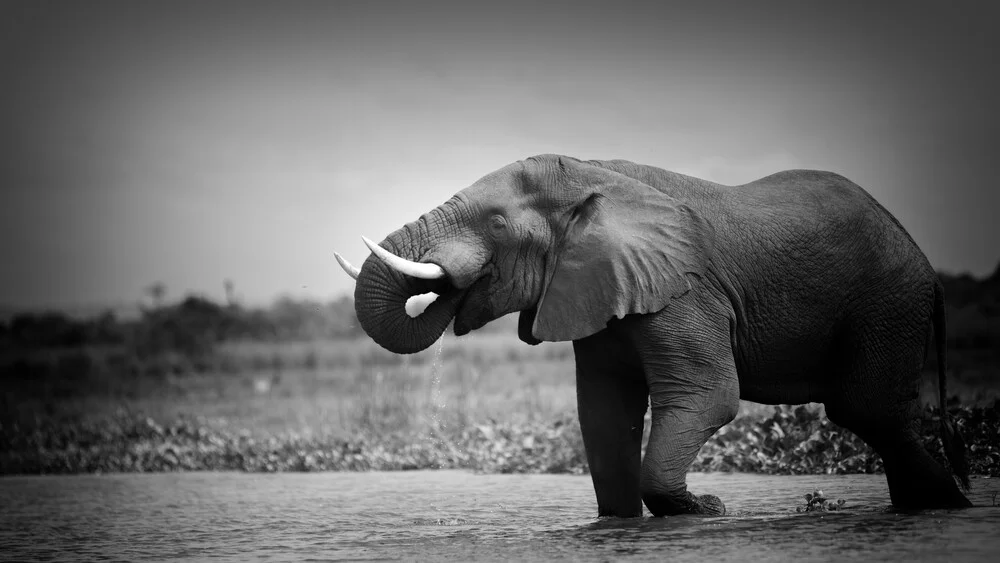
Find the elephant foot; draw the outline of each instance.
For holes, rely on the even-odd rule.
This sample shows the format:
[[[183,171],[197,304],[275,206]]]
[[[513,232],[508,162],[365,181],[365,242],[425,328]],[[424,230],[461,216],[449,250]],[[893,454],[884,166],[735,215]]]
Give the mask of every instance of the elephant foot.
[[[726,512],[724,504],[717,496],[709,494],[697,496],[687,491],[681,499],[656,496],[648,496],[643,499],[653,516],[662,516],[688,514],[712,516],[723,516]]]
[[[703,514],[717,516],[722,516],[726,514],[726,509],[724,503],[717,496],[709,494],[706,494],[696,497],[699,506],[701,510],[698,514]]]

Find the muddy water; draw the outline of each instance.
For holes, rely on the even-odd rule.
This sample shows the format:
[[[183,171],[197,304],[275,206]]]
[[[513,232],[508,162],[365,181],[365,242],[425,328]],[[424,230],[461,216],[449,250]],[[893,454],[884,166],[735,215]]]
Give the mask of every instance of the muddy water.
[[[937,510],[910,514],[889,513],[888,493],[883,476],[834,476],[780,477],[739,474],[690,474],[690,490],[718,494],[731,512],[720,518],[685,517],[599,520],[589,477],[536,475],[478,475],[457,471],[390,473],[248,474],[236,473],[192,473],[0,478],[0,559],[75,561],[89,559],[143,560],[288,561],[325,560],[575,560],[668,559],[674,561],[810,561],[814,560],[945,561],[994,561],[1000,551],[1000,508],[990,506],[1000,480],[974,479],[973,501],[981,507],[962,511]],[[831,513],[796,513],[795,506],[804,504],[803,494],[818,488],[847,502],[845,511]]]

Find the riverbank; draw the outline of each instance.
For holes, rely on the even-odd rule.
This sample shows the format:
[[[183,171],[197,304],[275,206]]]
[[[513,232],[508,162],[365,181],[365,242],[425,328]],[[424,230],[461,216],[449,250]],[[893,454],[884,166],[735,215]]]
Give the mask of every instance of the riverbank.
[[[576,413],[575,365],[568,342],[526,346],[512,332],[444,338],[426,351],[408,356],[392,355],[366,339],[275,343],[248,342],[220,344],[208,364],[198,369],[184,363],[156,365],[163,369],[118,369],[113,350],[70,349],[60,353],[9,358],[0,411],[0,474],[174,471],[178,470],[301,471],[353,471],[458,468],[490,473],[586,473],[588,469]],[[705,445],[690,469],[697,471],[736,471],[778,474],[879,473],[882,461],[863,442],[827,421],[821,404],[776,408],[742,401],[738,418],[722,429]],[[968,354],[953,358],[948,381],[949,403],[968,444],[972,473],[1000,476],[1000,371],[984,359]],[[921,425],[926,445],[942,459],[936,413],[938,385],[936,373],[926,372],[920,390],[922,403],[927,405]]]
[[[489,473],[586,473],[588,469],[579,428],[574,416],[519,422],[487,421],[462,425],[432,424],[419,431],[379,433],[360,431],[346,438],[312,433],[259,433],[230,426],[225,420],[183,416],[163,424],[143,414],[121,410],[112,416],[75,425],[43,423],[31,429],[7,426],[0,428],[0,474],[27,474],[217,470],[236,470],[249,472],[406,470],[417,469],[468,469]],[[882,461],[866,444],[828,421],[817,406],[782,406],[744,415],[722,429],[705,445],[692,465],[691,471],[732,471],[771,474],[817,474],[882,473]],[[966,441],[972,474],[1000,477],[1000,404],[989,407],[954,407],[950,410]],[[942,460],[936,409],[928,408],[921,420],[921,434],[929,450]]]

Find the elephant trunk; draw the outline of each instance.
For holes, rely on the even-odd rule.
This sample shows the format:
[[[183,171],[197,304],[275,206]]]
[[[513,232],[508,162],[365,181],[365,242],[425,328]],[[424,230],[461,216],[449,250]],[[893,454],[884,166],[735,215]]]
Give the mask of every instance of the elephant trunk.
[[[444,280],[428,281],[401,273],[388,265],[379,257],[373,254],[367,258],[358,275],[354,296],[357,316],[364,331],[381,346],[394,353],[407,354],[419,352],[429,347],[439,338],[455,315],[464,292],[454,289]],[[424,294],[432,291],[439,293],[440,297],[428,305],[421,315],[414,317],[408,315],[405,308],[407,300],[414,295]],[[399,231],[378,245],[398,256],[410,259],[417,257],[407,257],[407,250],[411,245],[402,243]]]

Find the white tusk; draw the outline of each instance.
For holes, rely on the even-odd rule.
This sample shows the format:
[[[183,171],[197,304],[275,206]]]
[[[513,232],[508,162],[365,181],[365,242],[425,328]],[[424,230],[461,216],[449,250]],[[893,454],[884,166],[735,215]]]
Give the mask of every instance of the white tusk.
[[[360,273],[360,270],[352,265],[338,253],[334,252],[336,259],[340,265],[348,275],[350,275],[353,279],[357,280]]]
[[[411,296],[407,301],[405,305],[406,314],[412,318],[415,318],[422,314],[427,307],[439,297],[437,293],[428,293],[419,295]]]
[[[382,260],[388,266],[403,274],[422,279],[439,279],[445,276],[445,272],[440,266],[430,263],[418,263],[407,260],[395,255],[379,246],[366,237],[362,236],[364,242],[372,252]]]

